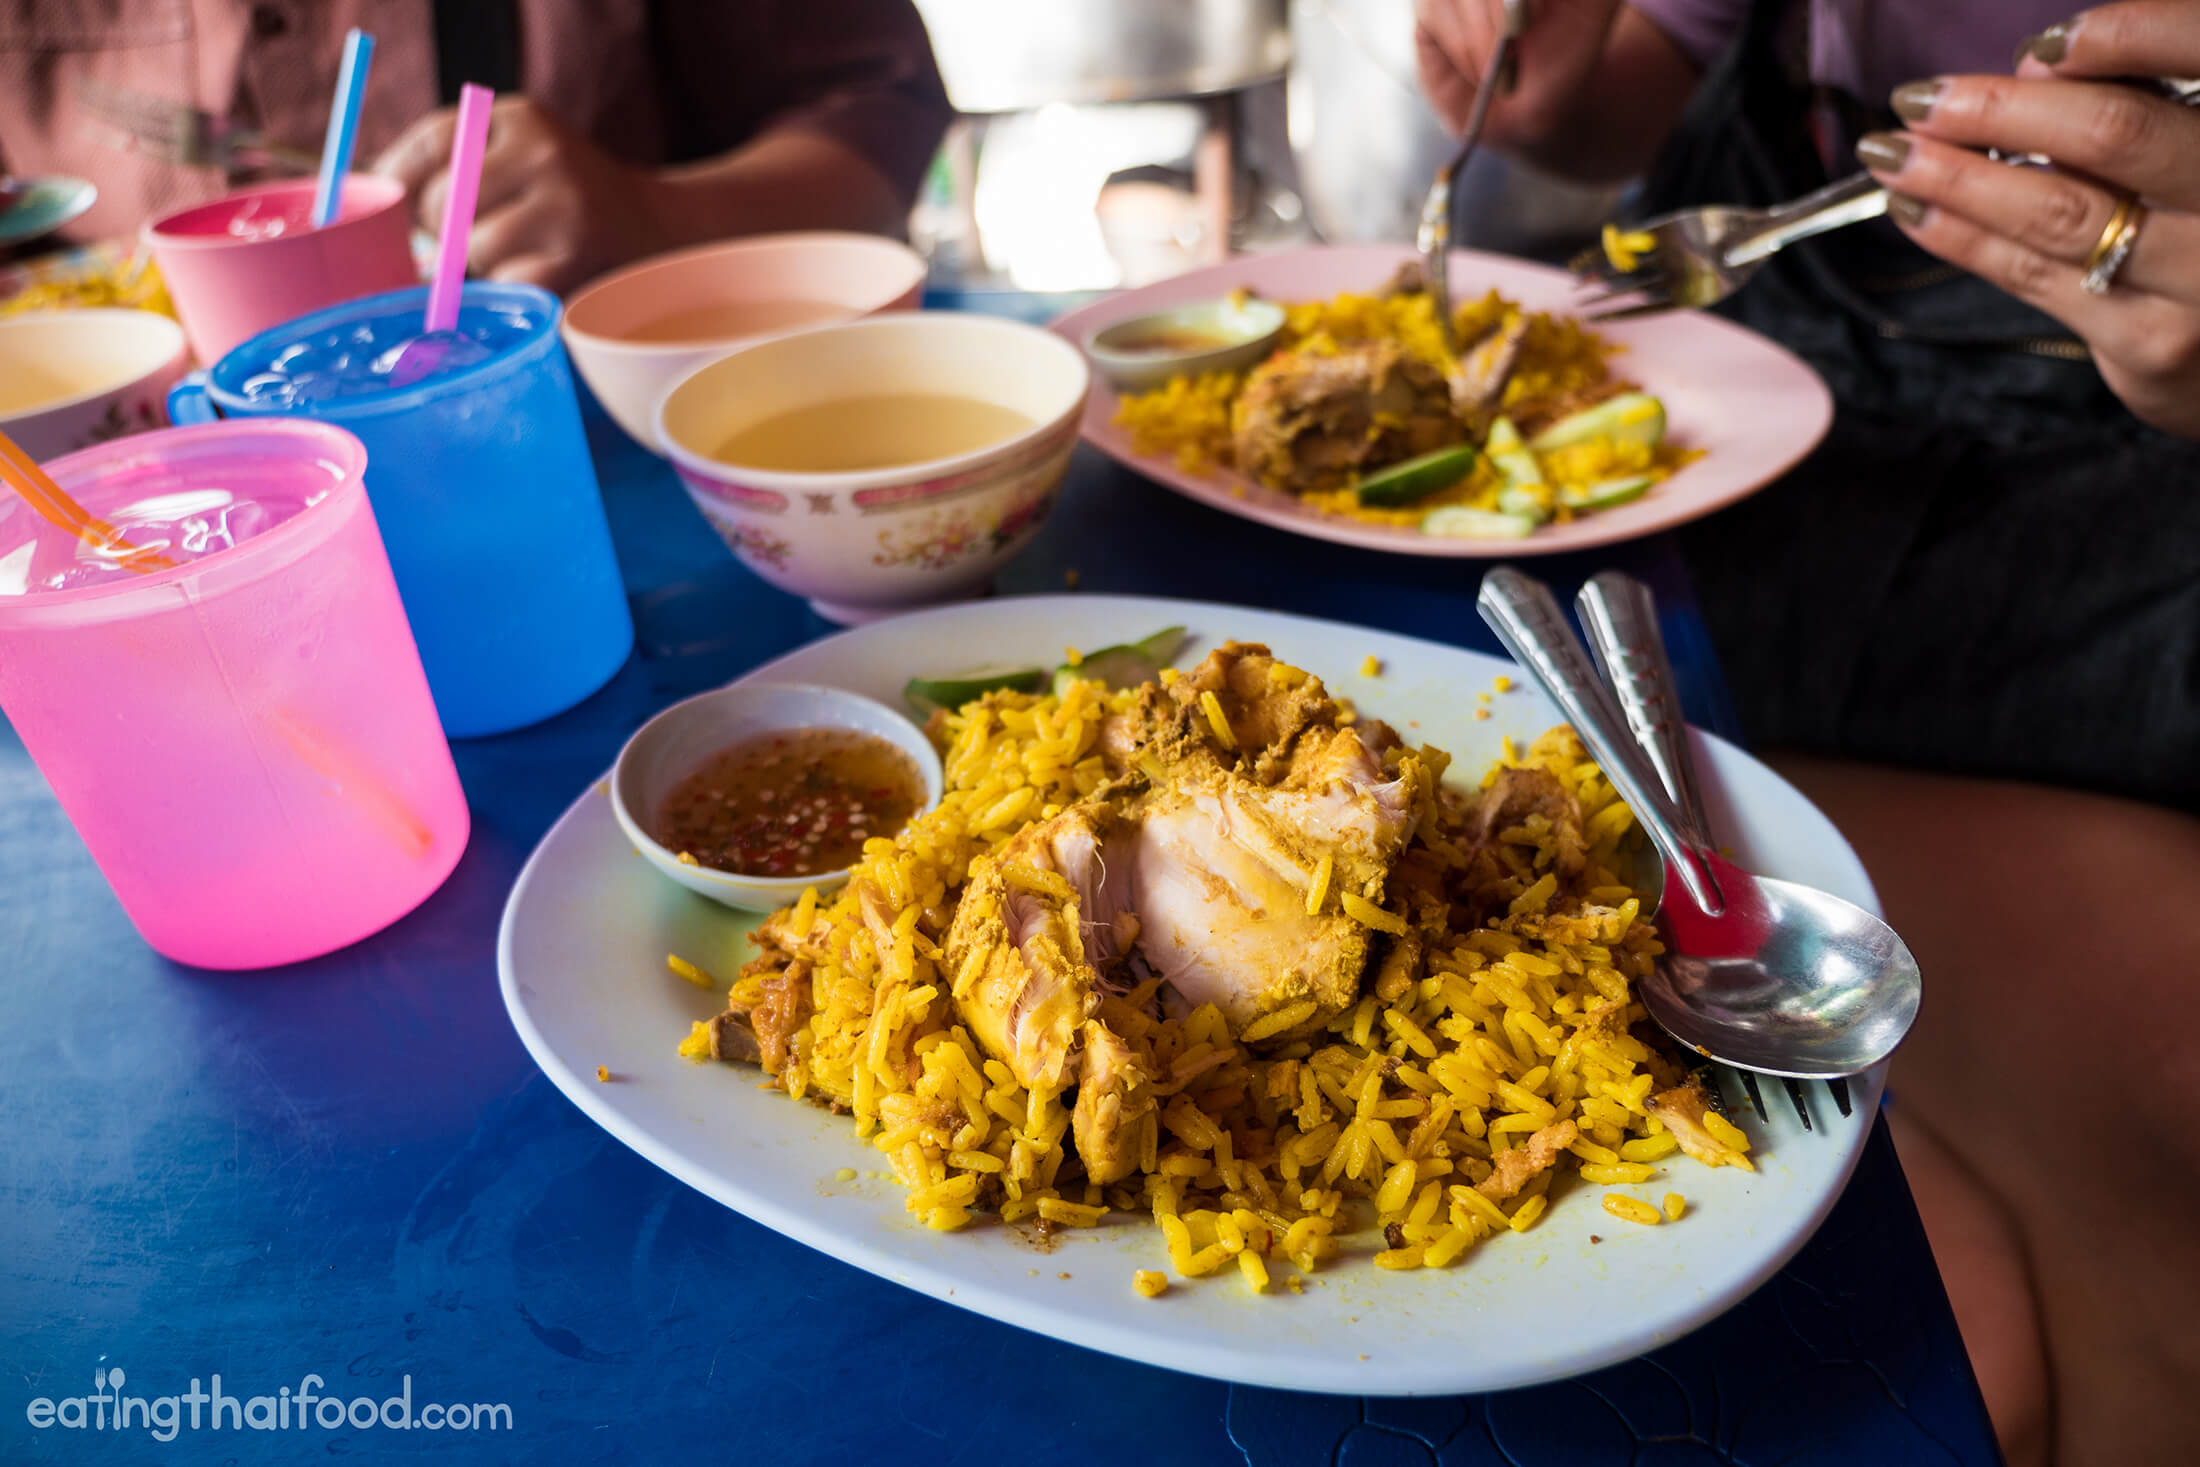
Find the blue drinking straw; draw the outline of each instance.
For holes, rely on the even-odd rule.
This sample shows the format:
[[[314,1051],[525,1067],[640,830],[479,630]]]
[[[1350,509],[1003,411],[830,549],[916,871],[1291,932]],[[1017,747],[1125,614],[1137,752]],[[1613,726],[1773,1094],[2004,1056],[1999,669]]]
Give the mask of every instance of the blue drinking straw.
[[[334,105],[326,137],[311,216],[314,227],[325,227],[334,221],[340,209],[342,181],[349,170],[356,141],[357,122],[374,48],[374,36],[354,27],[346,36]]]

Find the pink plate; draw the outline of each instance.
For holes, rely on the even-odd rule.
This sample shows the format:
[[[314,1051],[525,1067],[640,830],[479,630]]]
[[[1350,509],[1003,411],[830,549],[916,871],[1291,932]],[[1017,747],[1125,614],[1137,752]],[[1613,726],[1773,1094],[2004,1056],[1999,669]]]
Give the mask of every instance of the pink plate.
[[[1618,369],[1664,401],[1670,437],[1705,454],[1633,503],[1540,530],[1522,541],[1446,538],[1319,513],[1291,496],[1259,486],[1226,469],[1202,477],[1185,472],[1168,456],[1139,455],[1113,422],[1119,394],[1096,373],[1083,418],[1082,435],[1103,452],[1185,496],[1235,515],[1331,542],[1422,556],[1479,559],[1562,553],[1634,539],[1702,517],[1767,485],[1811,452],[1829,428],[1833,407],[1830,392],[1812,368],[1782,347],[1722,319],[1690,310],[1601,325],[1600,331],[1627,349]],[[1405,245],[1313,247],[1239,258],[1104,300],[1059,318],[1051,328],[1082,346],[1093,333],[1120,320],[1181,304],[1217,298],[1240,286],[1282,303],[1378,290],[1415,252]],[[1472,298],[1491,288],[1529,308],[1565,312],[1578,293],[1574,277],[1554,268],[1490,254],[1461,251],[1454,255],[1450,279],[1455,298]]]

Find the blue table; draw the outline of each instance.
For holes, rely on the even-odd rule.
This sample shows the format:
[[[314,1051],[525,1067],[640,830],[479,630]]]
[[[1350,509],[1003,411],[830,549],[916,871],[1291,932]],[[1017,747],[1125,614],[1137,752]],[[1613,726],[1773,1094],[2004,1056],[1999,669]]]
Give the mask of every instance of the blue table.
[[[434,1461],[904,1463],[1386,1464],[1989,1463],[1996,1460],[1984,1412],[1883,1122],[1848,1193],[1818,1236],[1780,1276],[1724,1318],[1653,1356],[1576,1381],[1488,1398],[1365,1401],[1228,1387],[1052,1343],[903,1290],[777,1237],[658,1172],[588,1122],[536,1071],[498,1000],[493,938],[505,892],[535,840],[650,711],[828,630],[800,602],[766,588],[727,558],[665,470],[596,416],[590,427],[641,633],[638,653],[598,697],[549,724],[456,749],[476,821],[470,848],[444,890],[385,934],[333,956],[270,974],[218,975],[170,965],[141,945],[20,747],[0,725],[0,1118],[0,1462],[295,1462],[327,1455]],[[1002,578],[1002,593],[1088,589],[1188,595],[1317,614],[1487,647],[1472,608],[1475,566],[1403,560],[1300,540],[1192,505],[1081,450],[1059,511]],[[1671,547],[1659,541],[1610,557],[1660,586],[1695,718],[1723,726],[1717,676]],[[134,1415],[117,1431],[105,1396],[178,1397],[171,1443]],[[377,1422],[325,1430],[284,1398],[302,1383]],[[1543,563],[1567,592],[1594,564]],[[430,1407],[449,1403],[469,1425],[429,1430]],[[292,1427],[246,1425],[270,1410]]]

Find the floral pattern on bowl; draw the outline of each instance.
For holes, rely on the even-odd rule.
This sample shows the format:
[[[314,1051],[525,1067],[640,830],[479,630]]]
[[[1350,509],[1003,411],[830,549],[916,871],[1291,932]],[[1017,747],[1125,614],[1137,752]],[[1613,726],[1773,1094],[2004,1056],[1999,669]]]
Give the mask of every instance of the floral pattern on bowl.
[[[1077,442],[1079,417],[1091,377],[1081,354],[1052,334],[1005,320],[949,312],[878,317],[784,337],[732,354],[698,370],[665,398],[657,413],[662,439],[695,505],[743,564],[774,586],[806,597],[828,620],[859,622],[983,591],[998,567],[1031,540],[1053,504]],[[864,470],[797,472],[729,465],[698,449],[772,413],[879,392],[962,393],[1009,407],[1031,425],[1007,440],[950,458]]]
[[[728,546],[740,558],[782,571],[787,570],[792,551],[790,543],[763,526],[726,521],[714,521],[714,527]]]
[[[1033,533],[1054,502],[1055,494],[1051,488],[992,520],[963,509],[933,509],[895,530],[880,529],[872,562],[880,567],[914,565],[941,571],[972,555],[1005,552],[1017,547]]]

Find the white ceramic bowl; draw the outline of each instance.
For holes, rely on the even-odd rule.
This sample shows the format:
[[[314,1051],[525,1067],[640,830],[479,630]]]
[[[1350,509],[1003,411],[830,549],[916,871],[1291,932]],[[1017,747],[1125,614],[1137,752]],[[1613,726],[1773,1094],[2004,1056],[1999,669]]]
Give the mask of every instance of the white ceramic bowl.
[[[568,300],[560,331],[578,371],[617,423],[644,446],[663,454],[655,429],[655,411],[666,390],[701,366],[736,349],[803,326],[918,306],[927,269],[924,259],[899,241],[857,233],[809,232],[761,236],[702,246],[651,258],[592,282]],[[741,308],[768,310],[810,302],[826,313],[786,327],[673,342],[631,340],[628,334],[675,311]]]
[[[696,505],[744,564],[780,588],[805,597],[827,619],[850,624],[975,593],[1033,536],[1052,505],[1075,443],[1091,374],[1080,351],[1051,332],[1012,321],[962,313],[924,312],[883,315],[777,338],[702,367],[669,392],[657,414],[659,436]],[[736,467],[708,456],[736,431],[794,409],[871,394],[965,395],[1013,409],[1035,425],[1015,437],[964,455],[868,471],[805,473]]]
[[[0,321],[0,427],[35,460],[48,460],[123,435],[164,426],[166,390],[181,376],[188,361],[184,333],[174,321],[155,313],[119,307],[32,312]]]
[[[1258,298],[1239,301],[1225,299],[1184,305],[1131,318],[1094,331],[1084,345],[1095,365],[1121,390],[1138,391],[1163,385],[1173,376],[1249,368],[1268,355],[1283,331],[1285,316],[1281,306]],[[1138,343],[1165,333],[1185,333],[1212,339],[1213,344],[1189,349],[1141,349]]]
[[[939,756],[924,733],[908,719],[874,700],[834,688],[803,684],[743,682],[673,704],[643,725],[621,750],[610,778],[610,800],[616,821],[637,852],[666,877],[699,894],[736,909],[769,913],[798,899],[805,888],[815,886],[824,895],[846,881],[847,871],[804,877],[746,876],[683,862],[650,835],[648,825],[673,789],[714,755],[733,745],[772,733],[822,727],[853,729],[888,740],[910,758],[924,783],[920,812],[934,807],[943,795],[944,776]]]

